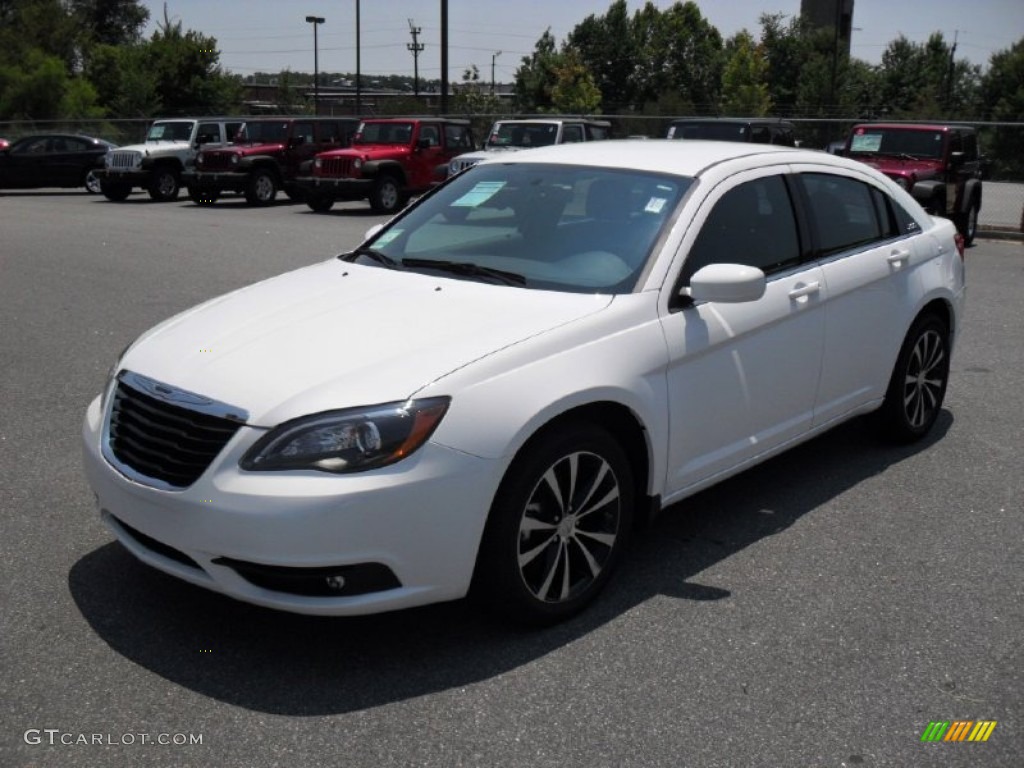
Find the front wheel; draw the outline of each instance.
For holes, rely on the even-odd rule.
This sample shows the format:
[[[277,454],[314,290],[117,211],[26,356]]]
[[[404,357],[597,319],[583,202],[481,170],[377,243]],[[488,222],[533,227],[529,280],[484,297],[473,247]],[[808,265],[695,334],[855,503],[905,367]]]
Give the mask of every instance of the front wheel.
[[[388,175],[378,176],[373,185],[369,200],[372,210],[377,213],[391,214],[397,212],[402,206],[402,195],[398,180],[394,176]]]
[[[927,314],[917,319],[904,340],[879,414],[884,432],[895,441],[907,443],[921,439],[928,433],[939,415],[948,383],[950,359],[949,329],[937,315]]]
[[[177,173],[173,168],[163,167],[156,170],[153,178],[148,190],[150,196],[154,201],[163,202],[169,202],[177,199],[180,188],[180,181]]]
[[[259,169],[252,173],[245,194],[247,202],[251,205],[267,206],[275,200],[277,191],[277,182],[273,173],[267,170]]]
[[[979,208],[977,203],[972,201],[969,206],[968,210],[958,216],[956,223],[957,228],[964,240],[965,247],[970,245],[975,238],[977,232]]]
[[[503,480],[491,510],[478,557],[473,592],[493,608],[520,621],[532,624],[549,624],[567,618],[584,608],[601,591],[621,556],[631,528],[634,503],[633,479],[630,464],[618,443],[603,428],[583,423],[544,433],[526,446]]]

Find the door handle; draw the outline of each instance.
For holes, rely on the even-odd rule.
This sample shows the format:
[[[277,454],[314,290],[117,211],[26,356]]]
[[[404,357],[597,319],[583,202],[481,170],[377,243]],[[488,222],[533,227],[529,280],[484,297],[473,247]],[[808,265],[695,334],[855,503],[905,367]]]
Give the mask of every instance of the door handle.
[[[798,300],[809,296],[818,293],[820,289],[820,284],[817,280],[813,282],[799,285],[791,290],[788,294],[788,297],[793,300]]]
[[[893,250],[887,258],[887,262],[893,265],[904,263],[909,259],[910,253],[909,249],[902,249],[898,248]]]

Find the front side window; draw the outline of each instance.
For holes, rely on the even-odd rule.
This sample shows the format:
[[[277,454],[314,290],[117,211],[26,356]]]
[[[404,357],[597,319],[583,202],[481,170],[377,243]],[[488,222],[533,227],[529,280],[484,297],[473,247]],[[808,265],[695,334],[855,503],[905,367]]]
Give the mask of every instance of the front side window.
[[[253,121],[245,124],[241,130],[241,136],[240,141],[245,141],[253,144],[276,143],[281,143],[285,141],[288,134],[289,123],[284,121]]]
[[[413,131],[413,122],[390,122],[386,123],[362,123],[353,143],[366,145],[375,144],[383,144],[406,145],[411,142]]]
[[[563,143],[571,143],[582,142],[584,139],[582,126],[578,125],[565,125],[563,128]]]
[[[683,281],[686,285],[694,273],[704,266],[716,263],[731,263],[757,267],[768,274],[799,263],[801,255],[800,241],[791,199],[783,177],[773,175],[743,183],[726,192],[715,204],[703,225],[687,257],[684,267]]]
[[[450,149],[473,149],[473,143],[468,128],[465,126],[454,124],[447,124],[444,126],[446,146]]]
[[[422,125],[420,131],[419,140],[427,142],[427,146],[434,147],[439,146],[440,140],[440,136],[438,128],[436,125]]]
[[[396,267],[416,271],[445,273],[468,279],[502,282],[537,289],[592,293],[622,293],[632,291],[660,233],[691,182],[690,178],[638,171],[529,163],[480,165],[460,175],[383,230],[369,245]],[[486,275],[482,270],[499,270],[504,276]]]
[[[807,173],[799,177],[807,192],[813,226],[817,233],[819,254],[826,256],[867,244],[879,241],[890,235],[889,226],[882,220],[873,194],[874,188],[863,182],[847,177],[829,174]]]

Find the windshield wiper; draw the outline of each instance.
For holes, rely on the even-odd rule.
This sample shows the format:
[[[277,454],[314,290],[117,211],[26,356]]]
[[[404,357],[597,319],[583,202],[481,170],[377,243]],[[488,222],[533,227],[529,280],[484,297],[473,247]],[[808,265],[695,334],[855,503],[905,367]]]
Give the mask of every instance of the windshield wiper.
[[[460,276],[485,277],[494,279],[508,285],[521,286],[526,286],[526,279],[523,275],[508,271],[478,265],[474,263],[412,258],[406,258],[400,263],[407,268],[426,268],[449,272]]]
[[[402,265],[397,261],[378,250],[367,247],[360,247],[348,253],[340,255],[338,259],[354,263],[360,257],[366,257],[376,262],[381,265],[391,269],[401,269]]]

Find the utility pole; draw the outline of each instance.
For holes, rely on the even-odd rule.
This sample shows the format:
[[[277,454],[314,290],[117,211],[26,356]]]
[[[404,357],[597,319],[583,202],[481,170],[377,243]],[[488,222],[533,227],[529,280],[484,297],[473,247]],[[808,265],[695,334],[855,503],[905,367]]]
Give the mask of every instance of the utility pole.
[[[413,53],[414,61],[414,96],[418,97],[418,56],[420,52],[424,50],[425,45],[418,42],[418,36],[422,31],[420,27],[415,26],[412,19],[408,19],[411,35],[413,42],[407,44],[407,49]]]
[[[491,83],[490,92],[493,97],[495,90],[495,62],[496,58],[502,54],[501,49],[492,54],[491,75]]]
[[[441,32],[441,84],[440,107],[440,115],[448,115],[448,92],[449,88],[448,71],[448,0],[440,0],[441,6],[440,10]]]
[[[952,95],[953,83],[955,75],[955,53],[957,46],[958,30],[954,31],[954,40],[950,51],[948,73],[947,77],[945,106],[948,113],[952,107]]]

